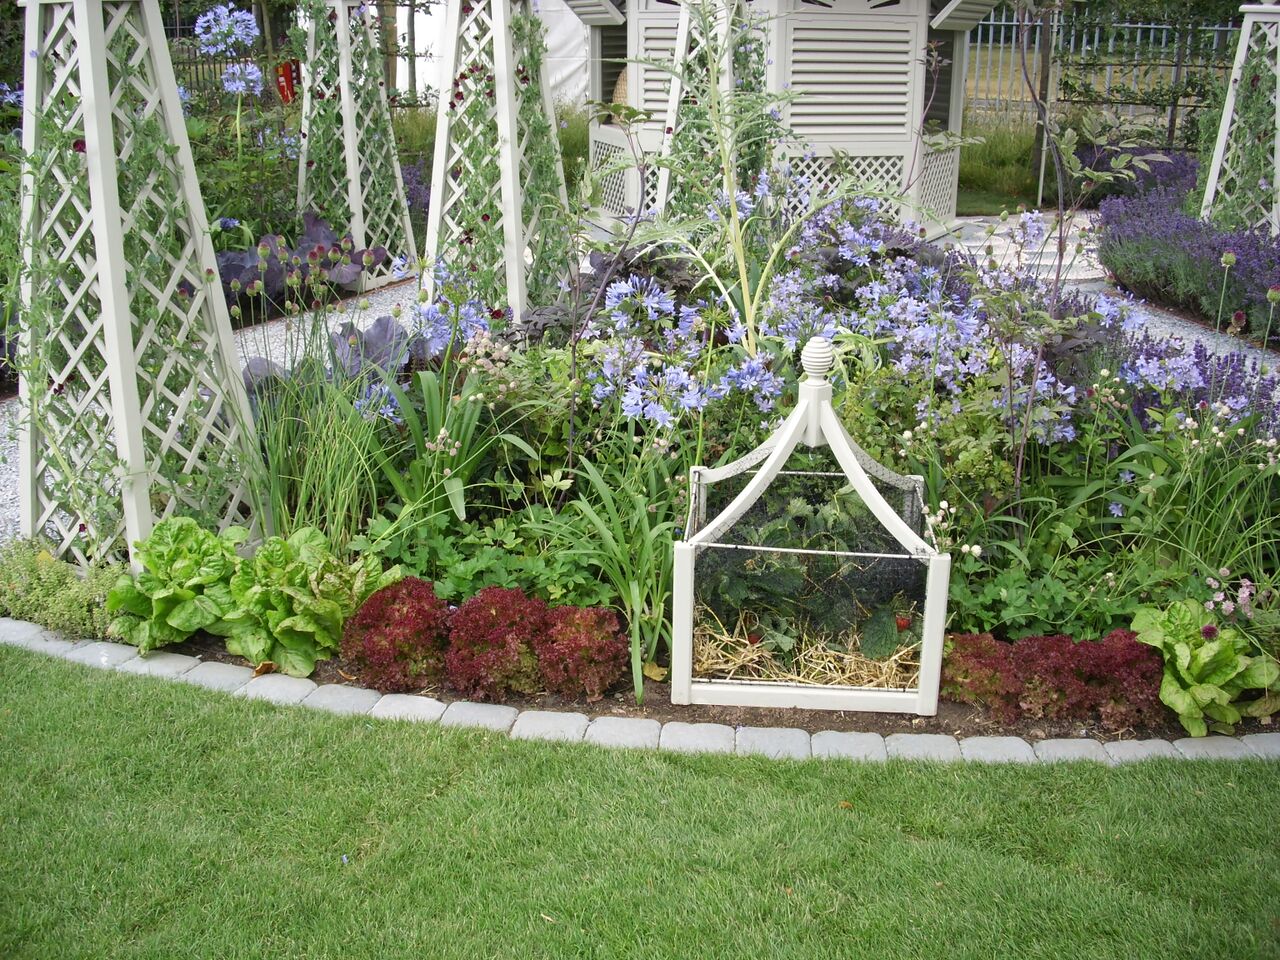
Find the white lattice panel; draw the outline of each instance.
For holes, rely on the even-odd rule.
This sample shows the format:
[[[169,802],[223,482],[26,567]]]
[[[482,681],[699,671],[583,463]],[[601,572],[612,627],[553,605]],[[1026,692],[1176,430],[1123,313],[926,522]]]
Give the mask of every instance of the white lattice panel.
[[[1269,5],[1247,5],[1241,8],[1245,16],[1202,204],[1202,217],[1230,216],[1233,225],[1269,230],[1272,235],[1280,234],[1280,8]],[[1241,110],[1243,98],[1257,96],[1256,91],[1240,89],[1247,76],[1261,80],[1270,102],[1263,121],[1268,124],[1267,129],[1258,129],[1257,122],[1245,122]]]
[[[416,249],[385,89],[374,8],[361,0],[325,0],[311,5],[308,32],[308,58],[304,69],[303,132],[299,174],[299,207],[321,213],[339,233],[349,230],[356,248],[386,247],[389,259],[366,270],[363,280],[365,290],[394,280],[392,262],[402,255],[413,259]]]
[[[125,553],[149,532],[156,517],[189,514],[215,526],[243,520],[249,505],[245,475],[258,454],[233,350],[232,340],[157,0],[33,0],[27,6],[24,140],[23,251],[26,265],[19,367],[25,416],[21,449],[23,535],[48,536],[58,553],[84,562]]]
[[[602,175],[599,182],[601,194],[600,199],[601,208],[610,215],[620,217],[627,213],[627,194],[626,185],[627,171],[623,169],[612,169]],[[591,161],[593,170],[602,171],[622,161],[626,155],[625,147],[608,142],[593,134],[591,142]]]
[[[924,154],[922,171],[917,189],[917,205],[922,218],[947,225],[955,219],[956,194],[960,155],[959,146],[948,149],[928,151]]]
[[[540,38],[522,34],[519,44],[512,26],[528,29],[530,8],[525,0],[449,0],[446,7],[444,66],[447,87],[439,98],[426,255],[428,262],[442,262],[455,274],[464,278],[489,307],[509,308],[517,322],[525,310],[528,290],[544,291],[567,265],[565,192]],[[530,153],[550,145],[555,148],[533,164]],[[428,294],[435,293],[435,270],[427,276]],[[525,65],[534,52],[540,66],[535,72]]]

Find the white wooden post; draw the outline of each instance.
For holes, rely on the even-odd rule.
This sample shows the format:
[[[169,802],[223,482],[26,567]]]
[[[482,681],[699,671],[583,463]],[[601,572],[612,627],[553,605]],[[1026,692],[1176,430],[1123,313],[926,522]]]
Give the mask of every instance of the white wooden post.
[[[715,9],[710,34],[705,32],[700,18],[693,14],[688,3],[681,3],[672,65],[678,70],[685,70],[697,51],[708,46],[718,54],[718,95],[727,107],[727,98],[732,95],[734,80],[732,55],[734,26],[739,20],[738,0],[732,0]],[[664,158],[669,157],[680,128],[680,107],[686,92],[682,73],[672,73],[659,155]],[[659,167],[654,213],[664,213],[677,185],[673,185],[670,168],[665,165]],[[644,185],[641,185],[641,202],[644,198]]]
[[[514,67],[513,40],[510,19],[510,7],[506,0],[495,0],[490,6],[493,23],[493,59],[495,114],[497,136],[494,147],[499,159],[499,176],[508,304],[515,320],[519,322],[526,308],[526,278],[525,267],[526,249],[523,222],[524,207],[518,174],[523,165],[523,143],[518,129],[515,87],[517,80]]]
[[[403,255],[412,260],[417,252],[380,62],[380,49],[372,21],[376,14],[360,0],[324,0],[308,22],[307,51],[304,77],[298,199],[300,209],[318,212],[331,218],[330,226],[339,233],[350,232],[355,248],[385,247],[390,260],[367,269],[362,276],[362,289],[372,289],[397,279],[392,261]],[[333,150],[330,140],[340,141],[341,150]]]
[[[1244,17],[1202,203],[1201,216],[1207,219],[1223,206],[1226,196],[1249,228],[1268,228],[1272,235],[1280,234],[1280,7],[1266,4],[1246,4],[1240,8]],[[1275,107],[1273,122],[1269,191],[1258,183],[1243,182],[1240,169],[1244,147],[1239,141],[1256,136],[1258,131],[1244,128],[1238,121],[1237,108],[1240,87],[1246,66],[1258,63],[1273,72],[1275,85],[1272,94]]]
[[[27,0],[26,16],[25,168],[21,239],[26,269],[19,368],[25,417],[21,447],[23,534],[51,538],[55,551],[83,562],[130,552],[159,516],[181,511],[224,524],[243,520],[249,502],[245,476],[258,466],[258,451],[232,345],[227,307],[216,282],[216,266],[157,0]]]

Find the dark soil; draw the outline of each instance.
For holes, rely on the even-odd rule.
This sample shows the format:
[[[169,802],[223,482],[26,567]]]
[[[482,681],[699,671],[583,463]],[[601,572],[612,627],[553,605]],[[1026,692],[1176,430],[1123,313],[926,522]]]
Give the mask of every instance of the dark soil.
[[[1092,723],[1027,720],[1012,724],[1002,723],[981,707],[943,700],[935,717],[918,717],[905,714],[670,704],[670,685],[646,679],[644,705],[639,707],[629,686],[592,703],[547,694],[533,697],[512,696],[501,702],[519,709],[582,712],[593,718],[604,716],[644,717],[660,721],[711,722],[735,726],[791,727],[813,732],[831,730],[879,733],[940,733],[961,737],[979,735],[1011,735],[1032,741],[1060,737],[1093,737],[1102,741],[1152,738],[1177,739],[1187,735],[1172,715],[1167,723],[1123,730],[1109,730]],[[222,638],[199,636],[169,649],[206,660],[247,665],[247,660],[227,653]],[[317,683],[362,684],[355,671],[340,658],[320,662],[311,678]],[[443,683],[416,692],[447,702],[464,699]],[[1271,727],[1249,718],[1237,727],[1237,733],[1268,732]]]

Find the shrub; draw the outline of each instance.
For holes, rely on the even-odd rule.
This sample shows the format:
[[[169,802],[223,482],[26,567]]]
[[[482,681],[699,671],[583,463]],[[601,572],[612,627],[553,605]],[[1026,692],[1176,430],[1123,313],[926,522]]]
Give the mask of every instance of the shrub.
[[[445,601],[437,597],[431,582],[410,577],[377,591],[365,602],[345,626],[342,644],[342,656],[353,664],[367,683],[381,691],[402,692],[417,689],[442,676],[450,610]]]
[[[629,647],[622,635],[616,614],[609,609],[562,606],[550,610],[546,632],[536,637],[533,642],[542,676],[548,690],[566,697],[576,697],[585,692],[588,701],[599,700],[606,690],[622,676],[627,664]]]
[[[27,541],[15,541],[0,547],[0,612],[13,618],[31,621],[62,634],[69,639],[103,639],[112,618],[106,607],[106,594],[123,571],[119,566],[96,566],[84,571],[74,565],[54,558],[48,550],[39,544]]]
[[[1240,230],[1224,231],[1180,209],[1186,195],[1185,176],[1179,185],[1159,186],[1137,196],[1108,198],[1099,205],[1098,256],[1102,264],[1128,289],[1157,303],[1190,309],[1207,321],[1226,329],[1237,311],[1243,311],[1255,334],[1266,334],[1271,311],[1266,295],[1270,286],[1280,281],[1280,244],[1262,231]],[[1223,255],[1228,252],[1235,254],[1235,263],[1224,277]]]
[[[986,705],[1007,723],[1022,719],[1045,719],[1065,721],[1096,721],[1107,729],[1119,729],[1158,721],[1163,713],[1159,699],[1161,658],[1136,640],[1133,631],[1115,630],[1099,641],[1078,641],[1063,635],[1029,637],[1011,644],[995,640],[990,634],[955,635],[951,639],[952,647],[944,668],[944,690],[954,699]]]
[[[539,670],[531,642],[546,629],[547,604],[516,589],[488,587],[464,602],[453,615],[450,630],[450,645],[445,657],[446,674],[451,684],[466,696],[495,700],[510,691],[532,695],[539,691]]]

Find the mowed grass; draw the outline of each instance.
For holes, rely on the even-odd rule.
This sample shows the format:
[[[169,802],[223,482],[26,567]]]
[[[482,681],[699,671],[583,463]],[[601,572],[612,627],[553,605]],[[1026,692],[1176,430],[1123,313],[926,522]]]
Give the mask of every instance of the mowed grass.
[[[588,747],[521,743],[500,736],[325,715],[238,700],[170,682],[101,672],[18,651],[1,650],[0,663],[0,956],[8,958],[570,958],[655,957],[798,958],[1275,958],[1280,952],[1276,823],[1280,764],[1149,763],[1114,770],[1088,765],[1018,768],[967,765],[806,763],[610,752]]]

